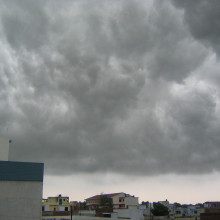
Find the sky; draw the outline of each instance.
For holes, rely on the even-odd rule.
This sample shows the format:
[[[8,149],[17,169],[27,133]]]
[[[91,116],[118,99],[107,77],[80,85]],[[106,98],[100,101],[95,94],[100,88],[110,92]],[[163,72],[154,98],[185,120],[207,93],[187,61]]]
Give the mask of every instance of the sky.
[[[41,162],[45,164],[43,197],[61,195],[70,196],[71,200],[81,201],[96,194],[123,192],[139,197],[139,201],[159,201],[167,199],[171,202],[192,203],[220,200],[219,184],[220,180],[220,58],[220,1],[216,0],[111,0],[37,0],[0,0],[0,136],[9,136],[12,141],[10,145],[10,160]]]

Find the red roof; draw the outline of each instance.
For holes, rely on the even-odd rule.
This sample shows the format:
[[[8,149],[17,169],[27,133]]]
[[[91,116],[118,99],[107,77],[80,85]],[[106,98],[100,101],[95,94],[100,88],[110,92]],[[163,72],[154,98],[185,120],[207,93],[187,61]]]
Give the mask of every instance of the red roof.
[[[105,196],[109,197],[110,198],[116,196],[114,195],[122,194],[122,191],[121,193],[117,193],[107,194],[96,195],[92,197],[85,199],[87,200],[91,200],[100,199],[100,197],[104,195]]]

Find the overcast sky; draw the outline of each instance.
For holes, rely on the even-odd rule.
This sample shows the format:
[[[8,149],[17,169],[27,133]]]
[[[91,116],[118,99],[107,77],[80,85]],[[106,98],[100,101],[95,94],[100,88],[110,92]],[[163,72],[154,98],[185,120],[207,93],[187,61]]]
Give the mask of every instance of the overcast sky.
[[[80,0],[37,0],[0,0],[0,135],[9,137],[13,140],[10,150],[10,160],[45,162],[44,196],[54,196],[61,193],[71,196],[71,200],[82,200],[95,194],[119,192],[123,191],[138,196],[142,200],[167,200],[189,203],[210,200],[220,200],[220,195],[212,185],[218,187],[220,180],[220,46],[220,0],[147,0]],[[194,190],[190,195],[185,193]]]

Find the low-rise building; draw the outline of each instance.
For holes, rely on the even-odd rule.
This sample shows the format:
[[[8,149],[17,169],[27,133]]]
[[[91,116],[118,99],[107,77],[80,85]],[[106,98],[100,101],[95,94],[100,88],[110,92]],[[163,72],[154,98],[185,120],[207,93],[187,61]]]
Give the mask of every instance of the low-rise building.
[[[220,218],[220,202],[218,201],[214,201],[216,202],[205,202],[204,205],[204,213],[201,213],[200,215],[200,219],[203,220],[219,220]]]
[[[86,199],[86,204],[89,209],[95,209],[100,208],[100,200],[102,196],[106,196],[108,198],[112,199],[112,208],[115,209],[122,209],[127,208],[132,205],[137,206],[138,204],[138,197],[132,196],[128,194],[121,192],[122,193],[118,193],[106,194],[96,195]]]
[[[205,212],[205,209],[201,207],[197,207],[197,216],[200,216],[200,214]]]
[[[182,207],[178,207],[177,209],[176,207],[175,214],[176,215],[179,217],[182,217],[187,215],[187,208]]]
[[[195,216],[197,213],[197,207],[194,205],[188,205],[187,208],[187,212],[188,216]]]
[[[214,201],[216,202],[205,202],[204,204],[204,208],[209,209],[220,209],[220,202],[218,201]]]
[[[139,220],[143,220],[145,219],[145,215],[144,214],[146,210],[146,206],[142,205],[134,205],[136,206],[131,205],[130,207],[129,205],[127,209],[114,209],[113,213],[111,213],[111,217],[113,218],[122,219]]]
[[[70,208],[69,197],[64,197],[60,194],[59,196],[55,197],[48,197],[47,199],[43,199],[42,204],[42,210],[45,211],[55,212],[64,211],[70,211]]]

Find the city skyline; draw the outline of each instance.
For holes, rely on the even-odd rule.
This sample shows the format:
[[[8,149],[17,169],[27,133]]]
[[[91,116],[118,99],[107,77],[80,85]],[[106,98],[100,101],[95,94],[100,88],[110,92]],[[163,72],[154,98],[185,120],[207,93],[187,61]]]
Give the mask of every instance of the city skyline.
[[[60,180],[59,177],[51,176],[46,176],[44,183],[44,198],[57,196],[60,194],[63,196],[69,196],[71,201],[83,201],[91,196],[98,195],[102,193],[106,194],[124,192],[139,198],[139,204],[143,201],[155,202],[168,200],[170,203],[193,204],[209,202],[219,201],[219,194],[215,191],[219,184],[220,175],[215,173],[216,174],[201,176],[195,176],[187,177],[183,176],[167,175],[163,176],[139,178],[139,180],[128,181],[124,175],[124,177],[117,175],[118,182],[126,180],[128,183],[125,187],[110,183],[115,176],[110,174],[103,178],[99,184],[93,178],[91,182],[91,176],[83,175],[66,177]],[[176,178],[175,182],[171,183],[173,178]],[[66,186],[63,189],[61,181]],[[208,188],[207,185],[213,186],[208,189]],[[73,185],[75,189],[71,189]],[[209,193],[206,192],[209,190]]]

